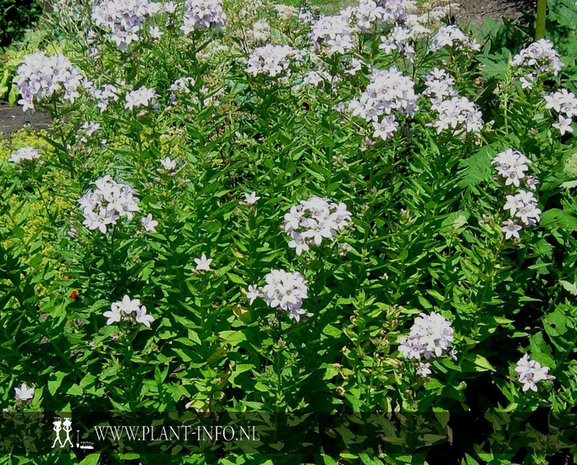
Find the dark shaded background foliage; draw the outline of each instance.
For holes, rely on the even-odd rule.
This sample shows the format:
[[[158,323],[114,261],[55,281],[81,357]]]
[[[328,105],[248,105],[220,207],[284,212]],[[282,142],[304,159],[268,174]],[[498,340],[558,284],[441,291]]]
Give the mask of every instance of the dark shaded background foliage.
[[[43,3],[39,0],[0,0],[0,47],[4,47],[21,38],[26,30],[32,27],[36,21],[41,17]]]

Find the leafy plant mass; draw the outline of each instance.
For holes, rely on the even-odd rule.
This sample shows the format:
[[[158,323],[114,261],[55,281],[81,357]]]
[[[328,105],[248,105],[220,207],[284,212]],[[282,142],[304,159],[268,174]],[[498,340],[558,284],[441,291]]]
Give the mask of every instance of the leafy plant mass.
[[[569,19],[577,17],[577,6],[570,0],[549,1],[548,36],[533,41],[533,30],[508,24],[478,37],[447,21],[448,6],[404,0],[360,0],[332,13],[260,1],[183,0],[64,0],[55,2],[43,20],[49,27],[40,49],[24,56],[14,72],[15,97],[23,110],[49,113],[54,124],[48,133],[23,130],[0,142],[0,394],[7,422],[42,411],[48,418],[47,440],[75,435],[81,412],[85,428],[100,415],[185,414],[222,421],[230,415],[259,415],[260,442],[188,447],[176,442],[152,441],[166,463],[221,463],[510,464],[569,463],[576,452],[577,361],[574,348],[577,335],[577,199],[575,61],[577,41]],[[152,450],[96,446],[88,453],[77,445],[44,449],[32,440],[13,448],[0,446],[9,463],[34,463],[47,455],[53,463],[159,463]]]

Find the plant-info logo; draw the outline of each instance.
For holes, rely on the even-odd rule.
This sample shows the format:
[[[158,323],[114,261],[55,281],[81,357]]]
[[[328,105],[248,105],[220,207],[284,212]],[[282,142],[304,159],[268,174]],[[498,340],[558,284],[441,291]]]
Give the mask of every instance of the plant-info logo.
[[[53,430],[55,433],[55,438],[51,448],[53,449],[57,447],[63,448],[69,443],[70,448],[89,449],[94,449],[93,443],[86,441],[80,441],[80,431],[76,429],[76,443],[72,442],[71,434],[72,430],[72,418],[67,418],[55,417],[53,423]]]

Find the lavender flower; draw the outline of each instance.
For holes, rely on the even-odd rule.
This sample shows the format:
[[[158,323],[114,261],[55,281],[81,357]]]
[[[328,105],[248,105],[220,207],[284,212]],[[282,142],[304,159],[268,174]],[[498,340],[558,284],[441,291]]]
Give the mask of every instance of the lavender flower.
[[[17,102],[22,105],[24,111],[29,109],[34,110],[34,103],[39,103],[54,97],[62,97],[72,104],[79,95],[79,90],[84,80],[80,71],[63,55],[47,56],[43,53],[27,55],[17,69],[15,81],[22,98]]]
[[[95,4],[92,10],[92,19],[95,25],[108,32],[112,41],[116,44],[117,48],[121,50],[125,50],[133,43],[142,39],[139,33],[143,30],[146,19],[161,11],[161,4],[144,0],[104,0],[99,3]]]
[[[456,25],[448,25],[440,28],[433,37],[430,49],[433,51],[438,51],[446,46],[461,51],[480,51],[480,44],[474,39],[469,39]]]
[[[530,160],[520,152],[512,149],[508,149],[502,152],[501,152],[492,160],[492,164],[497,164],[496,170],[500,176],[505,179],[505,185],[513,185],[519,188],[521,180],[526,179],[526,172],[529,168]]]
[[[270,77],[275,77],[281,74],[290,73],[291,60],[301,60],[302,57],[299,51],[285,45],[271,45],[269,44],[255,49],[250,56],[245,71],[254,76],[261,74]]]
[[[349,52],[354,47],[353,30],[350,25],[349,19],[342,15],[335,15],[331,16],[323,16],[316,21],[312,26],[311,35],[311,43],[319,50],[324,51],[327,55],[342,54]]]
[[[8,161],[19,164],[23,161],[32,161],[40,158],[40,154],[37,149],[28,146],[24,147],[18,149],[17,151],[10,155]]]
[[[109,311],[104,312],[104,315],[107,319],[106,325],[110,325],[122,321],[135,321],[149,327],[154,320],[152,316],[148,314],[146,308],[139,299],[132,299],[127,295],[125,295],[122,300],[112,303]]]
[[[543,366],[540,363],[530,359],[528,354],[525,354],[517,363],[515,370],[519,377],[519,381],[523,384],[523,393],[530,389],[537,392],[537,383],[546,380],[554,380],[555,376],[548,375],[549,367]]]
[[[158,95],[154,89],[148,88],[143,86],[135,90],[128,92],[126,96],[125,108],[129,110],[140,108],[146,109],[147,108],[157,109],[159,105],[157,101]]]
[[[288,246],[296,249],[297,255],[301,255],[303,251],[309,251],[309,246],[316,245],[320,245],[324,239],[332,239],[338,232],[346,227],[350,221],[351,215],[344,203],[336,203],[324,198],[313,196],[307,200],[301,201],[298,206],[293,206],[284,218],[284,226],[285,232],[292,238]]]
[[[574,132],[572,126],[573,122],[573,118],[577,116],[577,97],[566,89],[561,89],[561,90],[553,93],[545,94],[544,99],[546,103],[545,107],[558,113],[558,122],[553,124],[553,127],[560,131],[561,135]]]
[[[90,230],[99,229],[103,234],[107,232],[108,225],[115,225],[121,217],[125,217],[130,220],[133,216],[133,212],[138,211],[138,198],[134,195],[138,194],[130,185],[118,183],[108,175],[99,179],[93,183],[96,187],[81,197],[78,202],[83,211],[84,219],[83,224]]]
[[[214,29],[219,32],[224,26],[226,19],[226,15],[223,10],[221,0],[186,0],[185,5],[184,22],[181,29],[186,36],[196,30],[201,30]]]
[[[408,336],[400,339],[400,343],[399,350],[405,358],[418,360],[436,358],[448,353],[454,339],[453,330],[451,323],[438,313],[433,312],[429,315],[422,313],[416,318]]]
[[[521,83],[523,88],[532,88],[533,84],[539,75],[550,74],[557,76],[563,65],[558,53],[555,50],[552,42],[546,39],[540,39],[530,45],[514,56],[510,64],[512,68],[521,74]]]
[[[307,291],[307,283],[304,277],[299,273],[295,271],[273,270],[266,275],[265,279],[267,284],[260,288],[254,286],[249,286],[249,290],[246,295],[252,303],[256,298],[263,298],[269,307],[273,308],[277,308],[288,313],[289,317],[298,322],[304,316],[313,316],[302,308],[303,299],[308,298]]]

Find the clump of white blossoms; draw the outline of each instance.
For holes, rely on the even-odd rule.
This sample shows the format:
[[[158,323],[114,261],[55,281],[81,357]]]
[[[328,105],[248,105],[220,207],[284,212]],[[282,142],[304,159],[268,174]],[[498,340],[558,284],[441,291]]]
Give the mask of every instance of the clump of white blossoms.
[[[432,124],[437,130],[437,134],[445,130],[453,130],[451,131],[463,130],[466,132],[480,132],[483,127],[483,123],[482,114],[478,107],[471,101],[465,97],[453,97],[435,104],[431,107],[438,112],[438,119]]]
[[[149,313],[148,315],[146,306],[142,305],[140,299],[132,299],[127,295],[125,295],[122,300],[112,303],[109,311],[103,313],[107,320],[106,324],[109,325],[122,321],[135,321],[149,327],[154,320],[154,319]]]
[[[505,234],[506,241],[512,238],[520,239],[519,232],[524,228],[536,224],[540,219],[541,210],[537,207],[537,200],[533,192],[520,189],[520,193],[507,195],[504,209],[509,211],[512,217],[504,221],[501,229]],[[516,150],[508,149],[499,153],[491,162],[496,165],[497,174],[504,180],[505,186],[521,187],[522,185],[534,191],[539,181],[533,176],[529,176],[527,173],[532,162],[523,154]]]
[[[528,354],[525,354],[517,363],[515,370],[519,377],[519,381],[523,384],[523,393],[530,389],[537,392],[537,383],[546,380],[555,380],[554,376],[548,374],[550,368],[542,365],[538,362],[530,359]]]
[[[219,32],[225,24],[226,20],[226,15],[223,10],[221,0],[186,0],[185,4],[184,21],[181,29],[186,36],[196,30],[201,30],[214,29]]]
[[[558,53],[555,50],[552,42],[546,39],[540,39],[527,47],[514,56],[510,64],[512,68],[516,69],[522,74],[520,79],[523,88],[532,88],[534,82],[539,75],[550,74],[557,76],[563,65]]]
[[[426,88],[422,95],[429,96],[433,105],[441,103],[444,100],[448,98],[456,97],[458,94],[454,88],[455,80],[446,70],[435,68],[426,75],[425,80]]]
[[[359,0],[358,4],[351,12],[351,16],[355,23],[357,28],[362,32],[375,32],[387,25],[395,22],[402,21],[406,16],[403,0]]]
[[[104,84],[101,89],[97,88],[89,89],[92,96],[98,101],[97,105],[100,110],[104,111],[107,109],[111,102],[115,102],[119,100],[121,92],[119,88],[114,85],[110,84]]]
[[[422,95],[430,98],[432,110],[438,113],[438,119],[431,125],[437,129],[437,134],[445,130],[471,132],[475,133],[481,131],[484,125],[481,112],[477,106],[471,101],[465,97],[459,96],[457,92],[454,88],[454,79],[446,70],[435,68],[425,76],[425,83],[426,87]]]
[[[358,100],[353,100],[348,103],[348,108],[352,113],[368,122],[381,123],[375,127],[375,137],[387,138],[391,135],[392,124],[395,120],[394,116],[398,114],[412,116],[417,108],[417,99],[414,89],[414,83],[409,77],[404,75],[396,68],[392,67],[386,70],[374,69],[369,76],[370,82]],[[390,130],[380,133],[383,124]],[[384,118],[385,114],[391,116],[385,122]],[[386,133],[388,137],[382,137]]]
[[[456,25],[448,25],[440,28],[433,37],[430,49],[433,51],[438,51],[446,46],[459,51],[479,51],[481,47],[477,40],[468,38]]]
[[[175,80],[171,85],[169,89],[171,92],[170,96],[170,100],[173,104],[177,99],[177,97],[181,96],[186,95],[192,92],[196,83],[195,79],[191,77],[182,77]]]
[[[146,217],[142,217],[141,220],[141,224],[144,230],[148,232],[156,232],[156,227],[160,223],[153,218],[152,214],[148,214]]]
[[[411,61],[413,61],[415,51],[413,45],[409,42],[412,37],[411,30],[406,27],[397,25],[393,27],[389,34],[381,36],[381,42],[379,45],[379,49],[383,50],[387,55],[395,51],[407,57]]]
[[[310,198],[302,201],[296,206],[291,207],[290,211],[284,215],[284,227],[285,233],[289,235],[291,239],[289,246],[296,249],[297,255],[301,255],[303,251],[308,251],[312,245],[320,245],[324,239],[332,239],[340,231],[347,227],[349,223],[351,215],[344,203],[336,203],[326,198],[315,196]]]
[[[129,47],[131,43],[141,40],[139,33],[143,30],[146,19],[161,11],[161,4],[144,0],[104,0],[94,5],[91,16],[95,25],[108,32],[112,40],[120,50],[125,50]]]
[[[138,203],[139,199],[136,196],[137,192],[129,185],[115,182],[110,176],[107,175],[94,182],[95,188],[82,196],[78,201],[82,209],[84,217],[83,224],[90,230],[99,229],[102,233],[106,233],[109,225],[115,225],[121,217],[125,217],[129,220],[133,218],[133,213],[139,210]]]
[[[248,74],[255,76],[259,74],[271,77],[275,77],[282,74],[289,74],[291,63],[302,59],[301,52],[289,46],[283,45],[273,45],[269,44],[264,46],[256,48],[251,54],[248,59],[247,66],[245,70]]]
[[[512,185],[518,187],[520,186],[521,180],[527,179],[526,173],[529,168],[529,166],[532,162],[527,157],[517,150],[509,149],[501,152],[492,160],[492,164],[497,164],[496,169],[498,173],[505,181],[505,185]]]
[[[423,359],[428,360],[432,358],[438,358],[448,353],[453,359],[456,353],[455,349],[451,349],[454,339],[454,331],[449,321],[444,318],[441,314],[434,312],[430,314],[421,313],[415,320],[411,328],[408,336],[400,339],[400,343],[399,350],[404,357],[420,361]],[[425,375],[430,373],[430,365],[426,362],[420,362],[418,366],[418,374]]]
[[[36,53],[26,56],[17,69],[15,81],[21,96],[18,103],[23,106],[24,111],[29,109],[34,110],[34,104],[56,97],[61,97],[71,103],[80,96],[79,89],[83,83],[84,79],[79,69],[74,66],[64,55],[47,56],[43,53]]]
[[[177,165],[176,161],[172,159],[169,157],[165,157],[164,159],[160,159],[160,162],[165,172],[171,176],[174,176],[176,173]]]
[[[529,226],[537,224],[540,219],[541,210],[539,209],[537,200],[533,192],[522,190],[518,193],[513,195],[507,195],[504,209],[509,211],[510,214],[524,226]]]
[[[553,127],[560,131],[561,135],[574,132],[572,126],[574,117],[577,117],[577,97],[566,89],[561,89],[561,90],[553,93],[545,94],[544,99],[546,103],[546,108],[553,110],[558,114],[558,122],[553,124]]]
[[[157,101],[158,95],[154,89],[143,86],[135,90],[131,91],[126,94],[124,107],[129,110],[141,108],[145,109],[147,108],[156,109],[160,106]]]
[[[20,148],[10,155],[8,161],[19,164],[23,161],[32,161],[40,158],[40,154],[38,150],[32,147],[26,146],[28,147],[22,147]]]
[[[289,317],[299,322],[302,316],[312,316],[312,314],[307,312],[302,308],[303,300],[308,298],[307,291],[307,281],[299,272],[293,271],[277,270],[273,269],[265,276],[266,285],[262,287],[250,286],[247,295],[251,303],[257,298],[263,298],[269,307],[279,309],[288,313]]]
[[[28,387],[24,382],[18,387],[14,388],[15,392],[15,397],[19,400],[24,402],[30,400],[34,397],[35,389],[32,387]]]
[[[341,54],[347,53],[354,48],[353,30],[348,19],[345,15],[333,15],[331,16],[322,16],[316,22],[312,24],[311,36],[311,41],[316,49],[324,52],[328,55]]]

